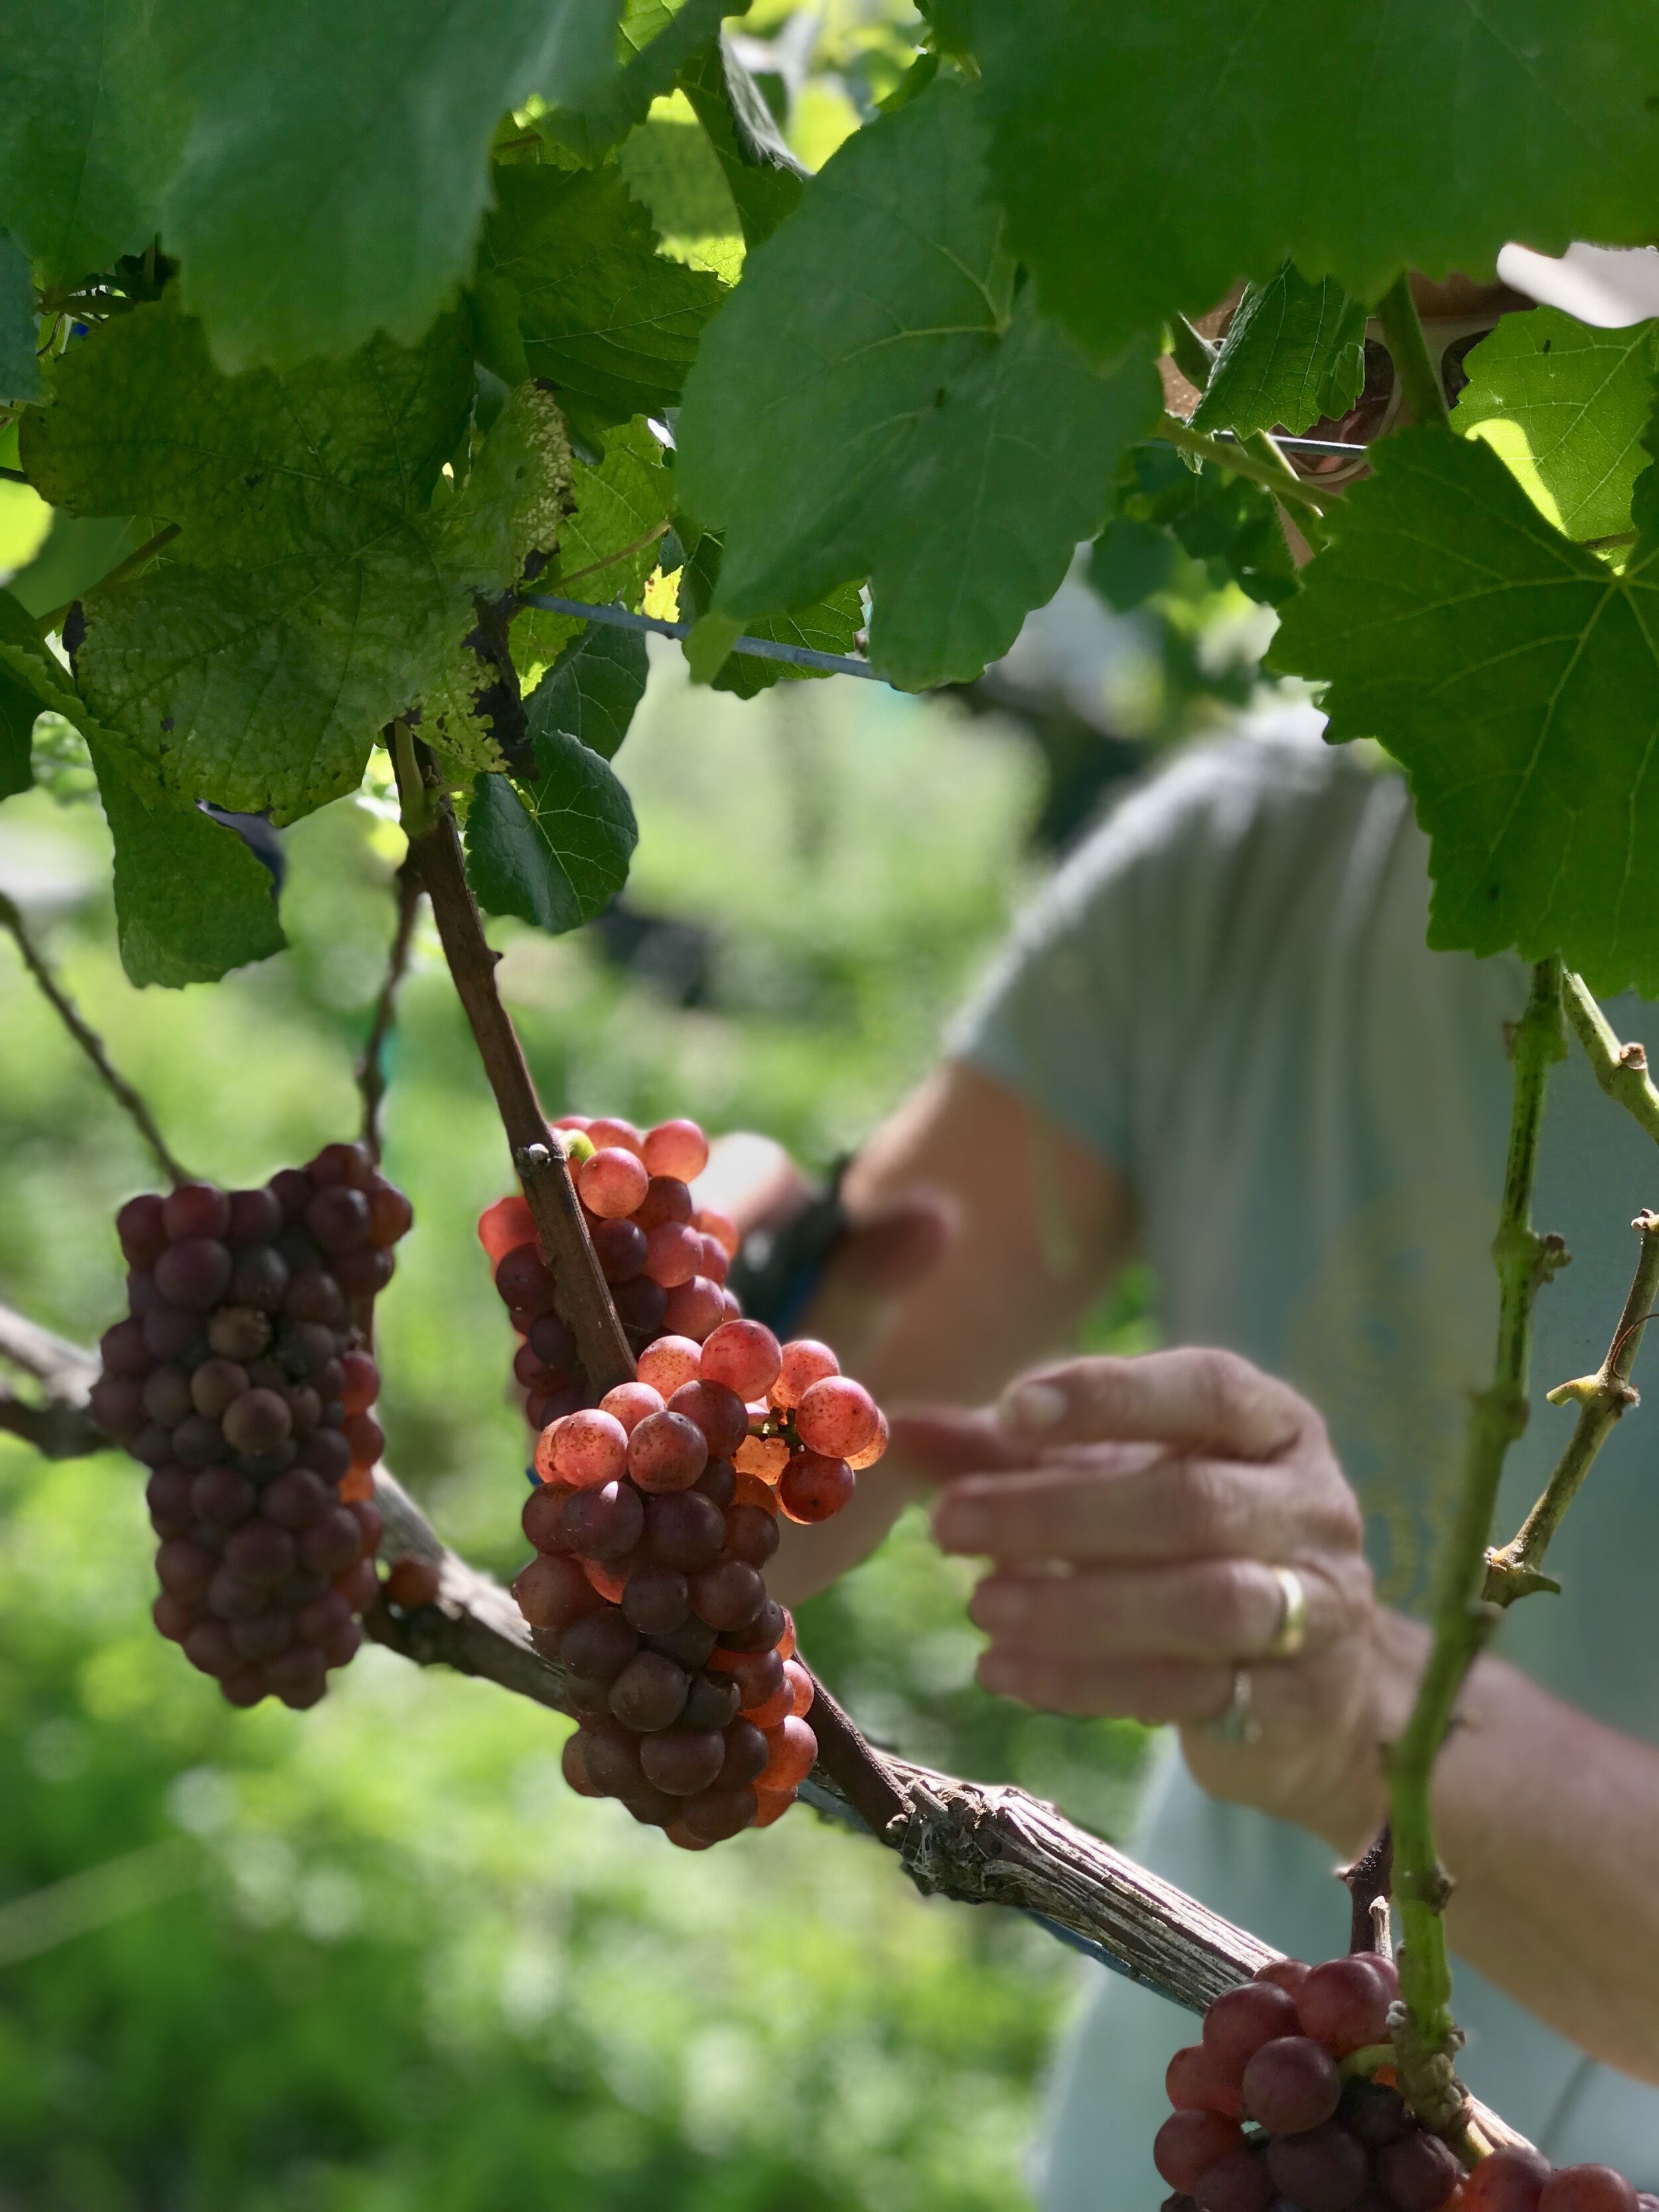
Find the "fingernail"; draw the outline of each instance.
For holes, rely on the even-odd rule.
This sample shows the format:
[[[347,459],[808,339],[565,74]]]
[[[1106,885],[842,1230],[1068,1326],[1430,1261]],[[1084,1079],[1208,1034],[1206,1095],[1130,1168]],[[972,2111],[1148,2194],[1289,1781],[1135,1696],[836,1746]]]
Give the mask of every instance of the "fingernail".
[[[986,1549],[991,1529],[990,1516],[981,1505],[967,1500],[951,1499],[941,1506],[935,1521],[935,1535],[943,1548],[971,1553]]]
[[[1004,1395],[997,1409],[1000,1424],[1006,1429],[1037,1430],[1053,1427],[1061,1421],[1068,1407],[1066,1394],[1056,1386],[1041,1382],[1016,1383]]]

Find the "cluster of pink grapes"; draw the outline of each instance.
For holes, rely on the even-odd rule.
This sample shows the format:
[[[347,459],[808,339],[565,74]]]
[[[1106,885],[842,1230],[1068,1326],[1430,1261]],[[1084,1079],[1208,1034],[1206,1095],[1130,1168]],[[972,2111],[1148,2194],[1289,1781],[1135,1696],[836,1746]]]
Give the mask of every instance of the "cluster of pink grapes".
[[[819,1520],[845,1504],[856,1480],[846,1460],[781,1434],[786,1425],[870,1463],[882,1444],[880,1414],[861,1385],[824,1371],[825,1347],[806,1340],[782,1346],[763,1325],[741,1318],[721,1325],[700,1346],[684,1337],[662,1337],[641,1353],[636,1378],[544,1427],[535,1449],[538,1483],[524,1508],[523,1526],[538,1554],[517,1578],[514,1592],[538,1645],[570,1669],[572,1703],[580,1722],[563,1755],[567,1778],[582,1794],[619,1797],[638,1820],[663,1827],[674,1843],[695,1850],[781,1816],[817,1758],[811,1676],[796,1661],[793,1621],[766,1589],[763,1570],[779,1544],[778,1516]]]
[[[724,1284],[738,1237],[728,1218],[695,1205],[689,1185],[708,1163],[708,1146],[701,1128],[688,1121],[669,1121],[643,1133],[623,1120],[569,1117],[558,1123],[595,1254],[631,1346],[636,1352],[665,1333],[701,1342],[741,1309]],[[495,1268],[495,1285],[522,1340],[514,1364],[532,1430],[593,1401],[572,1334],[555,1309],[554,1277],[538,1251],[528,1206],[516,1194],[484,1211],[477,1231]]]
[[[1639,2193],[1620,2172],[1601,2164],[1556,2168],[1536,2150],[1505,2146],[1467,2168],[1448,2143],[1420,2125],[1393,2085],[1388,2014],[1400,1986],[1393,1964],[1372,1954],[1358,1954],[1313,1966],[1284,1959],[1262,1968],[1252,1982],[1226,1992],[1208,2008],[1200,2041],[1176,2053],[1165,2075],[1172,2111],[1153,2144],[1158,2172],[1174,2191],[1163,2212],[1659,2212],[1659,2198]]]
[[[382,1532],[371,1478],[384,1441],[373,1412],[380,1380],[359,1325],[393,1273],[393,1247],[411,1226],[411,1206],[356,1144],[328,1145],[306,1168],[283,1170],[264,1187],[228,1192],[202,1182],[129,1200],[115,1222],[128,1268],[129,1316],[106,1333],[89,1409],[100,1426],[150,1469],[146,1500],[158,1539],[155,1626],[239,1707],[272,1695],[299,1709],[323,1696],[327,1670],[347,1664],[362,1642],[358,1618],[379,1595],[374,1561]]]
[[[765,1326],[743,1318],[722,1278],[737,1237],[730,1222],[694,1206],[689,1183],[707,1162],[708,1145],[696,1124],[674,1121],[644,1133],[613,1121],[562,1124],[592,1238],[624,1324],[640,1348],[636,1373],[592,1404],[522,1198],[507,1197],[483,1215],[478,1231],[523,1343],[514,1367],[538,1438],[523,1528],[537,1553],[514,1586],[537,1645],[567,1668],[579,1727],[565,1746],[564,1772],[581,1795],[618,1797],[635,1817],[694,1850],[780,1818],[817,1757],[811,1676],[796,1660],[793,1622],[767,1591],[763,1570],[780,1542],[779,1517],[816,1522],[838,1511],[886,1444],[886,1422],[864,1387],[842,1376],[829,1347],[806,1339],[781,1346]],[[678,1325],[647,1335],[647,1321]]]

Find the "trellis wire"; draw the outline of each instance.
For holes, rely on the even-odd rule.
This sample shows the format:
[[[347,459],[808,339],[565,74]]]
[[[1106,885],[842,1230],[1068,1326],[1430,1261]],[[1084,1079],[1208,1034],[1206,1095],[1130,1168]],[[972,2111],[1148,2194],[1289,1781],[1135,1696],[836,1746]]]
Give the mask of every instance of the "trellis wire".
[[[562,615],[683,641],[690,635],[693,625],[632,612],[617,606],[595,605],[542,594],[520,594],[517,604]],[[744,635],[735,639],[732,650],[736,653],[884,683],[885,679],[865,659],[827,653],[811,648]]]

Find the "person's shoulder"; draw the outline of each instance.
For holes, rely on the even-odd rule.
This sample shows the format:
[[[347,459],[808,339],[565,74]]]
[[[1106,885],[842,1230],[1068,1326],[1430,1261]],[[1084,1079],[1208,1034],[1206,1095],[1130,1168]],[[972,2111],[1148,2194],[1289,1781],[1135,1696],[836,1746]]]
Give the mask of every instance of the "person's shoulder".
[[[1326,846],[1346,818],[1357,818],[1387,775],[1354,749],[1325,743],[1323,718],[1311,707],[1289,706],[1240,717],[1224,734],[1189,743],[1127,787],[1076,848],[1061,871],[1076,891],[1163,861],[1215,860],[1271,836],[1276,845],[1294,844],[1301,838]]]
[[[1218,826],[1236,831],[1241,807],[1281,815],[1304,811],[1334,793],[1361,793],[1375,781],[1376,770],[1351,748],[1326,742],[1324,717],[1312,708],[1297,704],[1240,716],[1219,736],[1188,744],[1132,787],[1093,835],[1106,837],[1124,823],[1195,823],[1214,819]]]

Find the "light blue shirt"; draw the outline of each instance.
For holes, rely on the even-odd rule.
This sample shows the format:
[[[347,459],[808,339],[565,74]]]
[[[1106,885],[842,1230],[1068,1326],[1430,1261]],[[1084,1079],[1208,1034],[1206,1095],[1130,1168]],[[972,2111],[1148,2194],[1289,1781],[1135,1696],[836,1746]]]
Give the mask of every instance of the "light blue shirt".
[[[1130,1185],[1169,1341],[1225,1344],[1297,1384],[1322,1410],[1366,1514],[1368,1552],[1383,1600],[1418,1613],[1453,1502],[1469,1393],[1490,1379],[1497,1292],[1491,1257],[1510,1103],[1504,1030],[1527,998],[1522,963],[1427,951],[1428,854],[1401,778],[1318,741],[1318,716],[1296,709],[1230,741],[1190,751],[1127,798],[1069,862],[1026,919],[954,1045],[957,1054],[1010,1084],[1103,1157]],[[1650,1401],[1615,1431],[1550,1554],[1564,1594],[1527,1600],[1503,1624],[1498,1650],[1547,1688],[1608,1724],[1659,1743],[1659,1644],[1649,1567],[1659,1539],[1659,1380]],[[1574,1260],[1540,1297],[1531,1425],[1509,1462],[1497,1523],[1500,1538],[1516,1528],[1562,1446],[1572,1414],[1542,1403],[1543,1390],[1600,1364],[1635,1266],[1632,1216],[1659,1200],[1659,1149],[1599,1091],[1577,1048],[1552,1076],[1535,1210],[1537,1227],[1563,1233]],[[1036,2185],[1044,2212],[1148,2212],[1164,2193],[1149,2159],[1168,2055],[1195,2031],[1191,2016],[1097,1969],[1092,1999],[1060,2064]],[[1322,1842],[1254,1812],[1210,1802],[1170,1758],[1152,1789],[1137,1850],[1155,1869],[1291,1954],[1316,1958],[1346,1948],[1347,1903]],[[1606,2159],[1644,2187],[1659,2187],[1659,2093],[1594,2063],[1468,1967],[1459,1969],[1455,2009],[1469,2033],[1463,2077],[1559,2160]],[[1607,1007],[1620,1036],[1639,1037],[1656,1011],[1631,999]]]

